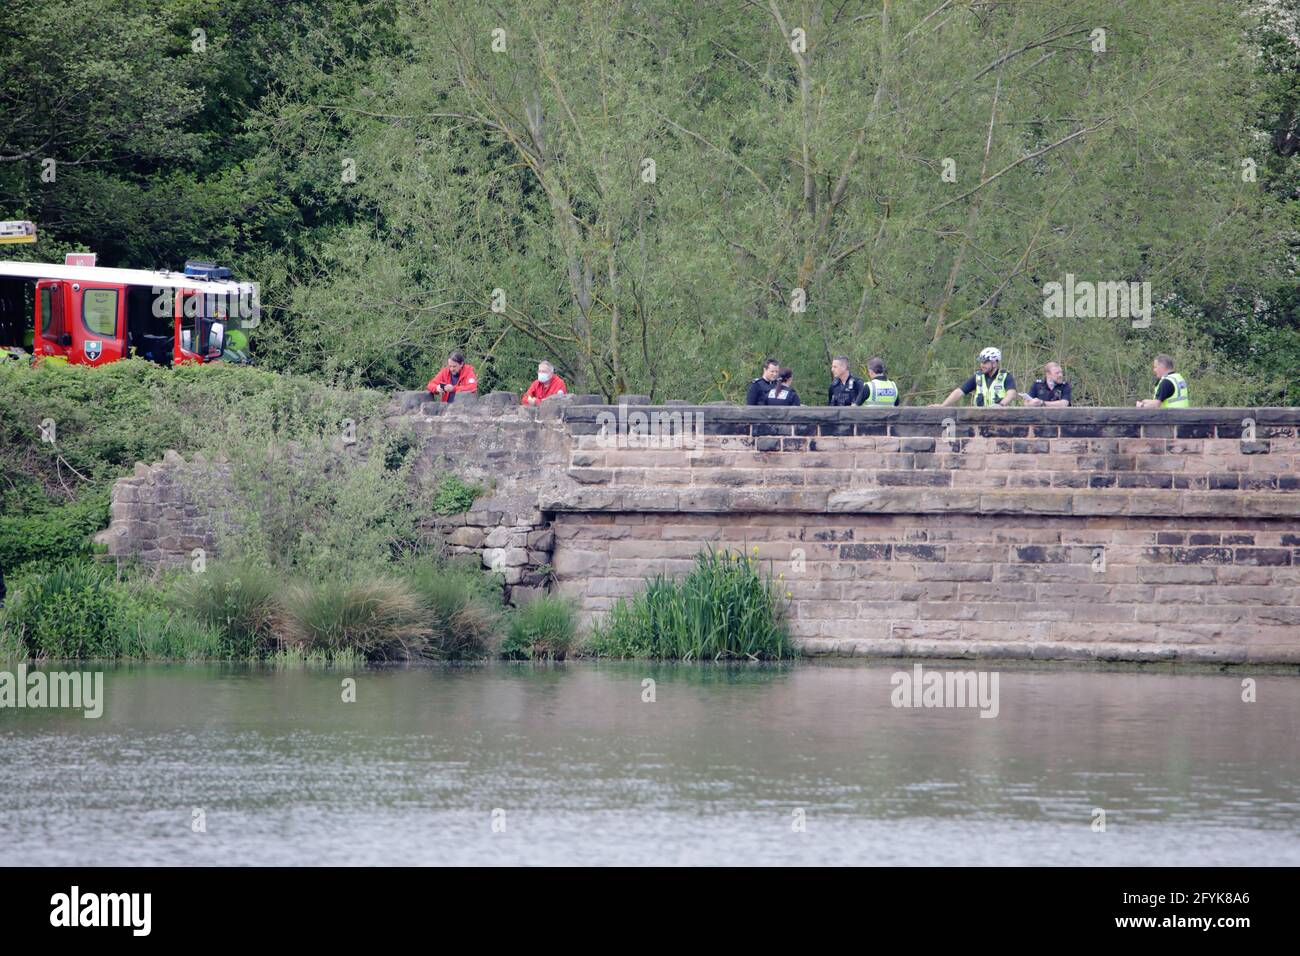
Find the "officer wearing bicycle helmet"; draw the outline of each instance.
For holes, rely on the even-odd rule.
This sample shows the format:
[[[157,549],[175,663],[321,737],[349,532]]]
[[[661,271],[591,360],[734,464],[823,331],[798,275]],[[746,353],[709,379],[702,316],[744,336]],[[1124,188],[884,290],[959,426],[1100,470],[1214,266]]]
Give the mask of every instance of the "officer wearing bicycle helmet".
[[[977,407],[1009,406],[1015,399],[1017,394],[1014,380],[1010,373],[1000,368],[1001,351],[994,347],[987,347],[978,354],[979,370],[961,386],[954,389],[940,405],[949,406],[959,403],[964,396],[973,394],[973,404]]]

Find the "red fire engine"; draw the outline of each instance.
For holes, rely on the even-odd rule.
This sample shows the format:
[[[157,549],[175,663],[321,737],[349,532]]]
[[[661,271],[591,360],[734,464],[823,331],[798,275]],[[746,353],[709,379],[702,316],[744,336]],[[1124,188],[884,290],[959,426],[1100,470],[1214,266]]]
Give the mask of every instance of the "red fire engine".
[[[0,261],[0,347],[20,347],[32,352],[36,361],[60,361],[97,366],[134,354],[165,365],[208,362],[222,357],[228,328],[250,328],[258,322],[259,310],[256,284],[230,281],[228,270],[203,262],[187,262],[185,272],[104,268],[93,265],[93,254],[69,254],[66,264]]]

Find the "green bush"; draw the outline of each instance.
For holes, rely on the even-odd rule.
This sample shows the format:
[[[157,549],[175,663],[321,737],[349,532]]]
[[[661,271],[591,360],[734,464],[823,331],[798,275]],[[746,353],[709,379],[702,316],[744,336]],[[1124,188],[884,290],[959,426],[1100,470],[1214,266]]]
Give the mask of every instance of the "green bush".
[[[50,506],[41,498],[29,512],[0,516],[0,567],[12,574],[24,564],[40,561],[54,562],[89,555],[92,550],[90,537],[109,523],[107,487],[97,487],[73,502]]]
[[[16,625],[12,627],[8,624],[8,611],[6,607],[0,607],[0,662],[27,660],[30,655],[20,628]]]
[[[572,649],[576,632],[576,610],[570,600],[552,596],[545,596],[518,609],[510,616],[506,636],[501,648],[502,656],[513,659],[563,659]]]
[[[430,631],[423,655],[435,659],[460,660],[492,656],[498,643],[501,614],[499,585],[494,576],[485,574],[476,568],[454,563],[408,563],[404,577],[420,601]]]
[[[429,632],[425,610],[418,596],[402,581],[373,577],[343,583],[297,584],[287,588],[276,618],[275,633],[278,640],[287,646],[300,648],[306,653],[317,650],[332,654],[350,648],[368,660],[407,660],[424,656]]]
[[[594,629],[587,651],[597,656],[696,660],[741,659],[779,659],[793,655],[779,595],[770,577],[760,575],[754,559],[738,553],[709,551],[697,555],[695,567],[679,582],[658,575],[643,591],[630,600],[620,600],[612,609],[606,621]]]
[[[438,483],[433,499],[433,507],[436,512],[443,515],[459,514],[469,511],[474,501],[484,491],[480,486],[467,484],[454,474],[447,474],[442,477]]]
[[[8,583],[11,595],[5,607],[4,626],[10,642],[21,642],[29,656],[35,658],[78,659],[117,657],[120,651],[117,628],[123,596],[112,568],[89,562],[73,562],[59,565],[33,564]]]
[[[177,603],[196,620],[219,633],[219,649],[213,656],[239,659],[262,656],[271,649],[273,624],[277,609],[276,599],[282,583],[272,572],[247,562],[212,562],[203,573],[188,575],[176,590]]]

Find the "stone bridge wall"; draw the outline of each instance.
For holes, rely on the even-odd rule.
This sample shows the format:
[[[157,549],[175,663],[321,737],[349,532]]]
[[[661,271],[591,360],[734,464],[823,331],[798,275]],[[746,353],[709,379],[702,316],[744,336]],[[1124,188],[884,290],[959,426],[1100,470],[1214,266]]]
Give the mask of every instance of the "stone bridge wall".
[[[622,406],[599,405],[592,396],[549,400],[539,409],[520,409],[514,396],[500,394],[441,407],[412,392],[394,399],[393,419],[411,423],[422,440],[417,481],[447,470],[491,487],[467,515],[430,520],[454,550],[479,552],[485,564],[504,572],[517,601],[539,594],[551,565],[554,588],[577,599],[588,623],[642,586],[647,575],[683,573],[704,546],[743,548],[770,563],[788,597],[791,628],[807,653],[1030,658],[1300,662],[1300,409],[791,409],[647,404],[633,396]],[[114,500],[114,519],[149,498],[137,477],[132,505]]]

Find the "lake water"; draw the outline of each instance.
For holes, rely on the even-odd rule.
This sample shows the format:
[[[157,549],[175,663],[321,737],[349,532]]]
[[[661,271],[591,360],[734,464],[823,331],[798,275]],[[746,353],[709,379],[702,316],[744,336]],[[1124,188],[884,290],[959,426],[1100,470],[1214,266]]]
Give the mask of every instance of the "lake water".
[[[284,672],[238,666],[142,665],[105,668],[105,710],[97,721],[66,710],[0,709],[0,859],[6,864],[1122,864],[1300,864],[1300,677],[1257,675],[1256,703],[1242,702],[1242,675],[999,668],[998,716],[989,720],[973,709],[893,707],[891,676],[911,664],[811,663],[742,667],[572,663],[568,664]],[[346,676],[356,677],[356,702],[341,700]],[[1105,809],[1105,832],[1093,829],[1096,809]],[[643,701],[646,678],[653,679],[654,702]]]

